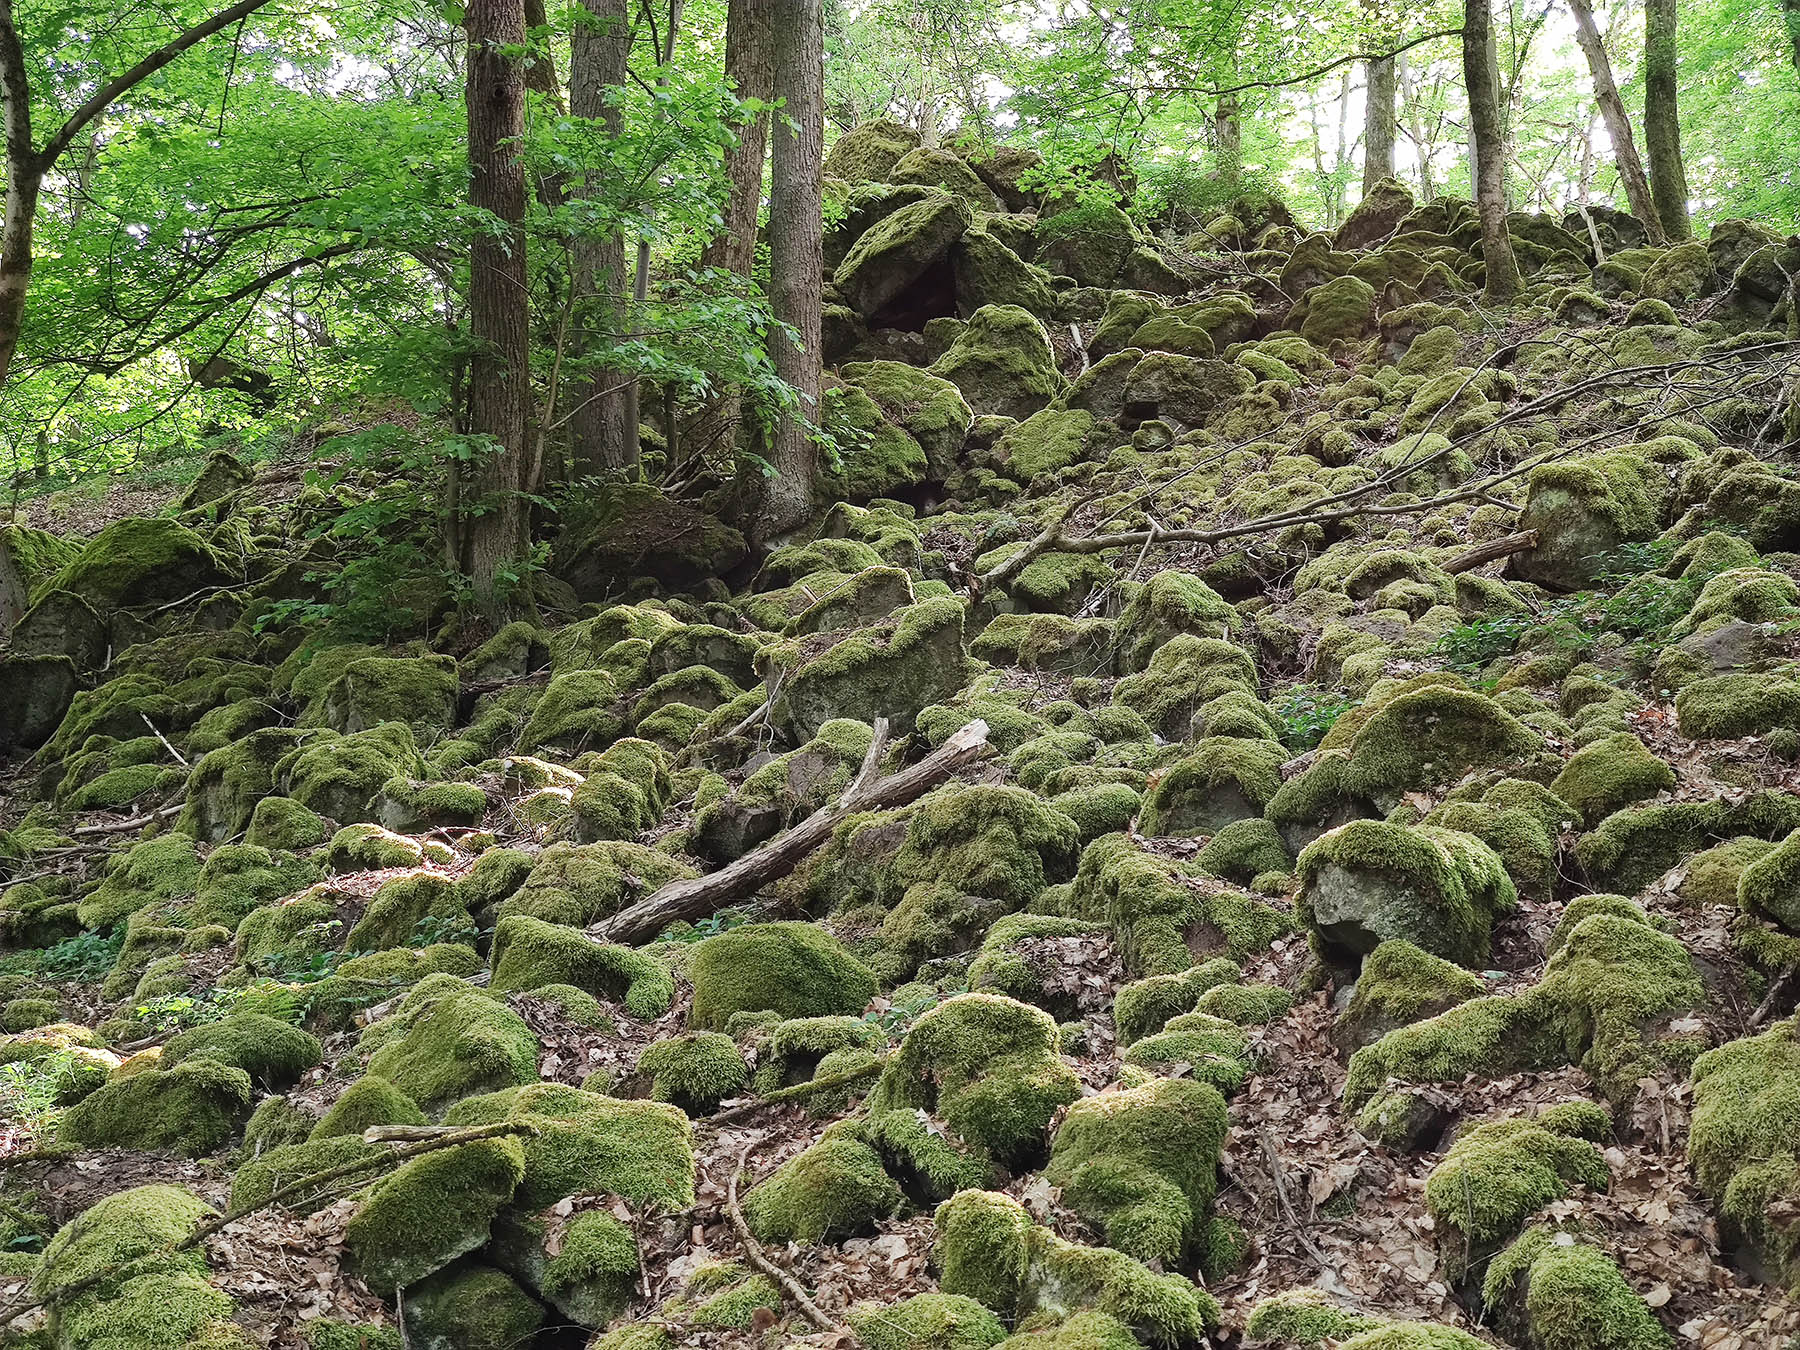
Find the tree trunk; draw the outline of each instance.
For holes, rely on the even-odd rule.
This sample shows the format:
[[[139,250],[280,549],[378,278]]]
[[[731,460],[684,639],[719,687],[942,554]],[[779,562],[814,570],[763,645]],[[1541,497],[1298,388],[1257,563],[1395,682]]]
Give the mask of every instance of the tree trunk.
[[[1230,93],[1219,96],[1215,111],[1215,133],[1219,159],[1219,177],[1228,184],[1234,185],[1240,180],[1242,163],[1242,132],[1239,100],[1237,94]]]
[[[648,299],[651,258],[651,241],[647,234],[637,240],[633,293],[634,313],[642,314]],[[635,464],[639,457],[639,438],[641,422],[641,377],[632,375],[624,395],[625,416],[627,420],[631,462]],[[663,48],[657,52],[658,64],[665,69],[657,76],[656,86],[658,90],[666,89],[668,82],[666,69],[672,61],[678,26],[680,22],[684,0],[669,0]],[[677,451],[676,445],[671,441],[666,444],[667,462],[673,464]],[[674,398],[672,385],[664,390],[665,401]],[[673,427],[673,420],[665,421],[665,427]]]
[[[1788,40],[1791,60],[1797,75],[1800,75],[1800,0],[1781,0],[1781,8],[1784,31]]]
[[[578,20],[571,37],[570,104],[572,115],[602,122],[614,137],[621,130],[621,115],[611,98],[625,84],[631,40],[628,0],[584,0],[585,12]],[[592,366],[571,388],[571,428],[572,460],[576,473],[594,474],[634,469],[638,459],[635,407],[627,408],[626,390],[617,371]],[[575,350],[590,361],[623,330],[627,317],[624,239],[617,234],[605,239],[577,238],[573,246],[576,292],[583,317]],[[576,196],[595,196],[599,185],[587,181],[576,190]]]
[[[1489,303],[1506,303],[1518,295],[1522,282],[1508,231],[1504,175],[1505,171],[1490,0],[1465,0],[1465,21],[1463,33],[1463,67],[1469,106],[1476,204],[1480,218],[1486,278],[1485,297]]]
[[[1409,140],[1413,143],[1417,159],[1420,190],[1419,201],[1430,201],[1437,193],[1431,162],[1431,153],[1435,146],[1435,134],[1428,143],[1417,113],[1418,100],[1409,63],[1403,54],[1397,57],[1400,105],[1406,110],[1406,125]]]
[[[1365,111],[1363,192],[1368,193],[1378,181],[1395,176],[1395,147],[1397,80],[1396,59],[1392,56],[1367,62],[1367,84]]]
[[[1677,98],[1677,0],[1647,0],[1645,50],[1645,136],[1652,193],[1664,233],[1671,242],[1681,242],[1693,237],[1688,209],[1689,194],[1682,153]]]
[[[774,319],[786,327],[771,332],[770,343],[776,372],[799,393],[799,406],[778,418],[768,458],[771,472],[762,478],[749,533],[759,547],[800,525],[810,514],[817,473],[817,454],[809,429],[818,416],[821,385],[823,60],[823,0],[767,0],[776,66],[774,92],[784,105],[784,118],[773,125],[772,152],[770,300]]]
[[[1630,209],[1644,224],[1651,244],[1662,245],[1665,240],[1658,212],[1635,142],[1628,114],[1615,82],[1610,62],[1587,0],[1569,0],[1569,7],[1576,24],[1578,41],[1587,59],[1594,85],[1596,102],[1612,143],[1615,161]]]
[[[527,184],[519,147],[524,131],[525,78],[519,53],[526,37],[523,0],[469,0],[464,20],[468,41],[466,96],[471,205],[498,218],[506,234],[478,233],[471,248],[469,322],[473,348],[469,374],[470,432],[490,439],[491,450],[472,471],[463,492],[466,563],[479,607],[497,619],[518,605],[510,566],[522,556],[525,541],[523,499],[530,397],[528,285],[524,230]]]

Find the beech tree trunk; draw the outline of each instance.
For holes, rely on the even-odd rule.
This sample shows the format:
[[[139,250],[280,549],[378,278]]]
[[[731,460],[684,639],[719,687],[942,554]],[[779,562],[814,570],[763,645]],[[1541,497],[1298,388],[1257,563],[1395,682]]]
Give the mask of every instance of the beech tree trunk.
[[[769,114],[765,109],[739,127],[736,142],[727,153],[725,167],[730,186],[722,227],[702,253],[702,266],[722,268],[747,279],[753,272],[769,133]],[[740,100],[768,103],[773,97],[774,68],[767,0],[730,0],[727,14],[724,62],[726,79]],[[691,419],[682,436],[688,456],[700,455],[718,445],[733,446],[742,414],[742,399],[735,389],[725,391]]]
[[[577,117],[599,121],[616,137],[621,127],[621,115],[612,97],[625,84],[631,41],[629,0],[583,0],[585,9],[571,35],[570,110]],[[616,371],[595,366],[571,387],[571,428],[572,460],[576,471],[590,475],[635,468],[639,452],[635,406],[628,406],[626,383]],[[605,239],[578,238],[573,247],[576,294],[583,320],[574,349],[591,359],[624,328],[628,314],[624,240],[617,234]],[[594,196],[599,185],[587,181],[576,188],[576,196]]]
[[[1693,237],[1688,207],[1689,194],[1682,151],[1677,98],[1677,63],[1678,0],[1646,0],[1645,53],[1645,136],[1651,188],[1663,231],[1670,242],[1682,242]]]
[[[1241,176],[1242,160],[1242,129],[1238,95],[1229,93],[1219,96],[1215,111],[1215,132],[1220,164],[1220,176],[1226,183],[1235,185]]]
[[[783,117],[772,126],[770,225],[770,298],[773,317],[786,327],[769,335],[775,371],[799,392],[799,406],[778,418],[767,458],[771,471],[761,477],[748,530],[758,547],[797,527],[810,515],[817,474],[817,454],[809,429],[818,416],[821,386],[823,83],[823,0],[766,0],[776,61],[774,92],[783,104]]]
[[[1367,63],[1367,83],[1365,109],[1363,190],[1365,194],[1383,179],[1395,177],[1398,75],[1395,58],[1390,56]]]
[[[1615,161],[1631,212],[1643,222],[1651,244],[1662,245],[1665,240],[1658,209],[1637,149],[1628,114],[1615,82],[1609,59],[1587,0],[1569,0],[1569,7],[1576,24],[1578,41],[1584,53],[1592,76],[1597,104],[1612,143]]]
[[[493,450],[474,466],[462,491],[464,561],[480,608],[495,619],[515,608],[520,597],[509,567],[523,555],[525,473],[530,402],[528,281],[524,230],[527,186],[519,145],[524,132],[525,80],[520,55],[526,34],[523,0],[468,0],[464,21],[468,42],[466,94],[471,205],[494,215],[506,229],[503,236],[481,231],[471,246],[469,320],[473,348],[469,371],[469,424],[472,433],[490,438]]]
[[[1463,43],[1464,76],[1469,106],[1476,205],[1480,219],[1486,276],[1485,297],[1489,303],[1506,303],[1516,296],[1523,285],[1508,231],[1504,174],[1505,166],[1490,0],[1465,0]]]

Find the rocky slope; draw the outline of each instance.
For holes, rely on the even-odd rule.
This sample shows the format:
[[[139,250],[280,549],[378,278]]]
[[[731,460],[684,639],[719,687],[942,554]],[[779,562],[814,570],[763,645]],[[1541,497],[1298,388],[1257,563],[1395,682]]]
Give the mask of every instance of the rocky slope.
[[[1025,154],[970,163],[875,125],[832,153],[829,420],[843,447],[815,528],[756,562],[707,506],[625,486],[557,538],[545,591],[558,620],[384,648],[258,622],[333,561],[315,526],[357,499],[217,457],[181,500],[80,537],[13,526],[0,533],[0,740],[12,758],[0,851],[1,1297],[23,1343],[71,1349],[807,1345],[1035,1350],[1775,1347],[1799,1331],[1800,1235],[1800,527],[1791,242],[1744,221],[1662,251],[1620,214],[1514,219],[1530,302],[1501,314],[1479,305],[1478,228],[1468,205],[1381,186],[1333,236],[1305,232],[1275,200],[1244,200],[1191,239],[1153,238],[1117,209],[1034,197]],[[645,900],[714,877],[675,923]]]

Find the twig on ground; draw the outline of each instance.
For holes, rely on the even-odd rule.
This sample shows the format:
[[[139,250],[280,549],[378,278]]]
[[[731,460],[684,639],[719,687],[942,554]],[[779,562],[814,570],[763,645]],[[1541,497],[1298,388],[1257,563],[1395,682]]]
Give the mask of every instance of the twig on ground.
[[[750,1155],[765,1136],[757,1135],[746,1144],[728,1178],[726,1199],[727,1215],[742,1247],[747,1263],[772,1280],[798,1308],[807,1321],[820,1330],[852,1334],[813,1301],[795,1276],[770,1258],[751,1232],[737,1200],[738,1173],[747,1169]]]

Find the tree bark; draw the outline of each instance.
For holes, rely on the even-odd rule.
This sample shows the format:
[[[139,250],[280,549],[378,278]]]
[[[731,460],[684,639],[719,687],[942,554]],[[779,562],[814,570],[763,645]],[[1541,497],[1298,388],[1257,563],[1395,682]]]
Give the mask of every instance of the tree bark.
[[[626,81],[631,39],[629,0],[584,0],[585,14],[580,17],[571,36],[570,105],[572,115],[601,122],[611,136],[619,134],[622,117],[612,98]],[[593,365],[572,385],[570,422],[573,465],[578,473],[595,474],[633,469],[639,461],[635,406],[628,407],[626,390],[617,372]],[[578,237],[573,246],[576,294],[583,319],[576,341],[576,351],[590,361],[624,328],[628,314],[623,236],[616,234],[604,239]],[[597,196],[600,186],[590,179],[576,189],[577,197]]]
[[[1494,54],[1490,0],[1465,0],[1465,22],[1462,41],[1464,74],[1469,106],[1476,203],[1481,225],[1486,280],[1485,297],[1489,303],[1504,303],[1514,299],[1523,285],[1507,227],[1507,207],[1504,178],[1505,165]]]
[[[468,41],[466,96],[471,205],[492,215],[504,226],[502,235],[483,230],[471,246],[469,321],[473,348],[469,373],[470,432],[490,439],[490,450],[470,472],[462,497],[466,565],[479,607],[491,617],[499,618],[521,598],[509,566],[522,557],[524,542],[523,493],[530,403],[528,282],[524,230],[527,184],[519,146],[524,132],[525,78],[519,53],[525,41],[524,0],[469,0],[464,20]]]
[[[771,470],[761,480],[748,533],[758,547],[799,526],[810,515],[817,474],[817,453],[810,426],[818,417],[821,386],[823,82],[823,0],[767,0],[776,64],[774,91],[783,104],[784,116],[772,128],[770,227],[770,297],[773,316],[781,326],[769,335],[775,372],[798,392],[799,405],[778,417],[767,459]]]
[[[1781,0],[1781,9],[1784,31],[1789,44],[1791,62],[1797,75],[1800,75],[1800,0]]]
[[[1235,185],[1241,177],[1242,159],[1242,131],[1239,99],[1235,93],[1225,93],[1218,98],[1215,113],[1215,134],[1219,160],[1219,175],[1225,183]]]
[[[1645,136],[1652,192],[1663,230],[1670,242],[1682,242],[1693,237],[1688,207],[1689,195],[1682,152],[1677,99],[1677,62],[1678,0],[1647,0],[1645,40]]]
[[[1391,56],[1368,62],[1365,110],[1363,192],[1367,194],[1380,180],[1395,177],[1395,150],[1397,118],[1397,79],[1396,58]]]
[[[1569,0],[1569,7],[1576,24],[1578,41],[1587,60],[1593,80],[1596,102],[1612,143],[1615,161],[1630,209],[1644,224],[1651,243],[1659,246],[1666,242],[1658,210],[1636,146],[1628,114],[1615,82],[1611,66],[1588,0]]]
[[[272,0],[243,0],[180,33],[117,76],[104,81],[39,148],[35,147],[30,106],[31,90],[12,0],[0,0],[0,117],[4,122],[7,183],[0,233],[0,386],[4,386],[19,342],[32,269],[35,216],[44,178],[73,141],[126,93],[208,37],[238,23],[269,4]]]

